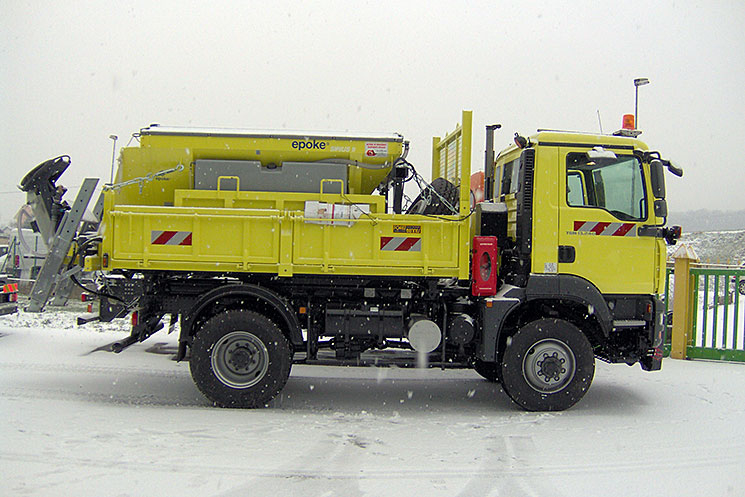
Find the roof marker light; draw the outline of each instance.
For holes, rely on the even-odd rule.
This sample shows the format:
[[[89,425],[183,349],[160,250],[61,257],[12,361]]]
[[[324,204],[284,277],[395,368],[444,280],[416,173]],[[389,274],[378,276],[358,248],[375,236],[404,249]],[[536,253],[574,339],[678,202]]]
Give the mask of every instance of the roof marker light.
[[[623,117],[622,124],[622,128],[625,129],[631,130],[635,129],[635,120],[634,115],[630,114],[625,114]]]

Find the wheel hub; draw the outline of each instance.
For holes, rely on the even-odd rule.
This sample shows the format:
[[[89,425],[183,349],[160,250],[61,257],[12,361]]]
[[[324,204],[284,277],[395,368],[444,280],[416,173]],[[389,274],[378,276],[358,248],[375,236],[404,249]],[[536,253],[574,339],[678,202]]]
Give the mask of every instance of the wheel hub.
[[[267,372],[269,363],[269,355],[265,345],[256,335],[245,331],[235,331],[225,335],[214,344],[211,355],[212,369],[217,379],[229,387],[243,389],[253,386],[260,382]]]
[[[228,351],[229,358],[227,362],[231,365],[236,372],[247,371],[252,362],[252,355],[248,348],[237,346],[233,349]]]
[[[541,393],[555,393],[566,387],[573,379],[576,369],[576,363],[574,355],[570,347],[560,340],[552,339],[546,339],[538,342],[529,350],[523,361],[523,376],[530,387]]]
[[[557,357],[559,353],[555,352],[550,356],[546,353],[543,354],[543,359],[535,363],[540,368],[537,372],[537,376],[543,376],[546,382],[555,381],[559,381],[562,374],[566,373],[566,369],[563,366],[567,359]]]

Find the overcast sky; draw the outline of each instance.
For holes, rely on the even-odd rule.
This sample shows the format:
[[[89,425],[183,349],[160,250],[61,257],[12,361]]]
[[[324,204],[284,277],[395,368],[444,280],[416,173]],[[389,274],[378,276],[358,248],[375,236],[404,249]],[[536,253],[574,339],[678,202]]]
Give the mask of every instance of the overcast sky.
[[[452,130],[464,109],[474,110],[473,170],[483,167],[484,125],[495,122],[504,125],[496,137],[497,150],[509,144],[514,133],[529,134],[540,128],[599,131],[598,111],[605,133],[620,128],[622,114],[634,112],[634,77],[648,77],[652,83],[639,90],[639,123],[644,141],[685,168],[684,178],[667,177],[669,209],[745,209],[743,161],[745,132],[745,1],[624,1],[362,2],[344,1],[280,2],[92,1],[28,2],[0,0],[0,169],[0,221],[7,221],[26,199],[15,188],[27,171],[46,159],[63,154],[72,156],[72,165],[60,182],[70,187],[70,203],[83,177],[109,178],[112,150],[111,133],[120,136],[118,146],[126,145],[132,133],[150,124],[228,127],[400,132],[413,143],[409,158],[425,176],[429,172],[431,137]]]

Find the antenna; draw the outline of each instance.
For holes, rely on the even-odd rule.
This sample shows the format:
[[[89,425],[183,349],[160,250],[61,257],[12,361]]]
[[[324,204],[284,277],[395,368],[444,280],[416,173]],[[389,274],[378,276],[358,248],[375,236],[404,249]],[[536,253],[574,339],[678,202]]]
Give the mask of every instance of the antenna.
[[[599,109],[597,109],[597,114],[599,125],[600,130],[600,134],[603,134],[602,124],[601,117]]]

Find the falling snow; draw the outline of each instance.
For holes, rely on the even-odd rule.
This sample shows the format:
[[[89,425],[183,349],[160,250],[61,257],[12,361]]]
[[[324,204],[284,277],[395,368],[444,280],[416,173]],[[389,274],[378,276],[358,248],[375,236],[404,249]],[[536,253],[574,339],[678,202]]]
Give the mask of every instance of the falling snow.
[[[514,406],[500,388],[468,370],[414,369],[367,367],[294,366],[287,386],[266,410],[231,410],[212,407],[192,384],[187,363],[176,363],[162,353],[174,351],[177,334],[160,333],[118,355],[93,350],[128,334],[122,323],[77,328],[74,324],[75,313],[59,311],[38,315],[20,314],[0,318],[0,440],[0,477],[7,495],[154,495],[164,493],[183,496],[308,495],[480,496],[485,495],[596,495],[600,488],[604,496],[647,495],[739,495],[745,483],[745,423],[741,422],[745,400],[745,368],[738,364],[666,360],[660,373],[643,373],[638,368],[598,363],[594,384],[580,404],[562,413],[527,413]]]

